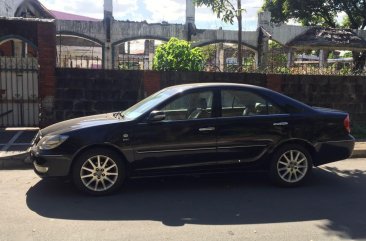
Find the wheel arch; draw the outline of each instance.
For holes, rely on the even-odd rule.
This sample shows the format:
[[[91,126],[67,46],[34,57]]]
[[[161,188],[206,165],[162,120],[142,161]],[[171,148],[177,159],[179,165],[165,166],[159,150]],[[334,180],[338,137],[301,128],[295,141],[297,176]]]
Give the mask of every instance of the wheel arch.
[[[309,153],[311,157],[313,165],[316,166],[317,161],[316,158],[316,152],[317,154],[315,147],[309,142],[305,140],[301,139],[290,139],[285,141],[284,141],[275,146],[270,152],[270,155],[271,159],[272,157],[277,151],[278,150],[284,146],[289,145],[299,145],[305,148]]]
[[[72,158],[72,161],[69,170],[69,175],[72,175],[72,171],[77,159],[84,153],[90,150],[97,149],[95,148],[100,148],[110,150],[118,154],[123,162],[126,168],[126,176],[129,172],[129,163],[125,155],[120,149],[115,146],[108,144],[95,144],[87,146],[86,146],[77,151]]]

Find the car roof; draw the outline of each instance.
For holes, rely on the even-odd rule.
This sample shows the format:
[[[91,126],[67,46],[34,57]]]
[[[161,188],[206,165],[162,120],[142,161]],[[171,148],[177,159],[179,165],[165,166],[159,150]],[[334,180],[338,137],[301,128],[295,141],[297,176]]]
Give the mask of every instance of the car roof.
[[[207,83],[193,83],[177,85],[171,86],[167,88],[177,88],[181,90],[185,90],[202,87],[245,87],[255,89],[261,89],[266,90],[268,89],[258,86],[257,86],[246,84],[233,83],[215,82],[211,82]]]

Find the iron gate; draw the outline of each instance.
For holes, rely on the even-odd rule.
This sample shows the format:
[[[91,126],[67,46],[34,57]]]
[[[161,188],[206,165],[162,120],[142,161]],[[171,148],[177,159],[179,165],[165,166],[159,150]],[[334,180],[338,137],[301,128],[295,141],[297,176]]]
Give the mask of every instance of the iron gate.
[[[37,58],[27,57],[28,58],[12,57],[0,57],[0,127],[31,127],[38,126],[39,121],[38,117],[39,113],[38,75],[38,62]]]

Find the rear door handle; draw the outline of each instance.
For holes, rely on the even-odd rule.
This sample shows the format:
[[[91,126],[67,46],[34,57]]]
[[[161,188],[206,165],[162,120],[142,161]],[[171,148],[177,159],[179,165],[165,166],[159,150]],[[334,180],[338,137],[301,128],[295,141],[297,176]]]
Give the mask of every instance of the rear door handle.
[[[288,122],[276,122],[278,123],[273,123],[273,126],[284,126],[288,125]]]
[[[210,131],[214,131],[215,129],[215,127],[208,127],[204,128],[199,128],[200,133],[201,132]]]

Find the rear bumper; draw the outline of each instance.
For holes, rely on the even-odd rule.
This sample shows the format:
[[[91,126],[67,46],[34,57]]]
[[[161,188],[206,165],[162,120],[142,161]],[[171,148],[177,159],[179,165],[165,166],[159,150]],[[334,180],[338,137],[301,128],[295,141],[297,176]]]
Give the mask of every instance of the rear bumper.
[[[30,158],[33,164],[34,170],[37,175],[43,178],[44,177],[60,177],[69,175],[69,173],[71,165],[71,161],[68,157],[61,155],[49,155],[43,154],[35,149],[34,147],[30,152]]]
[[[318,143],[315,147],[317,152],[316,155],[314,162],[314,165],[318,166],[324,164],[333,162],[346,159],[350,157],[352,154],[354,147],[355,143],[355,139],[351,136],[348,137],[350,138],[346,140],[334,141],[330,141]]]

